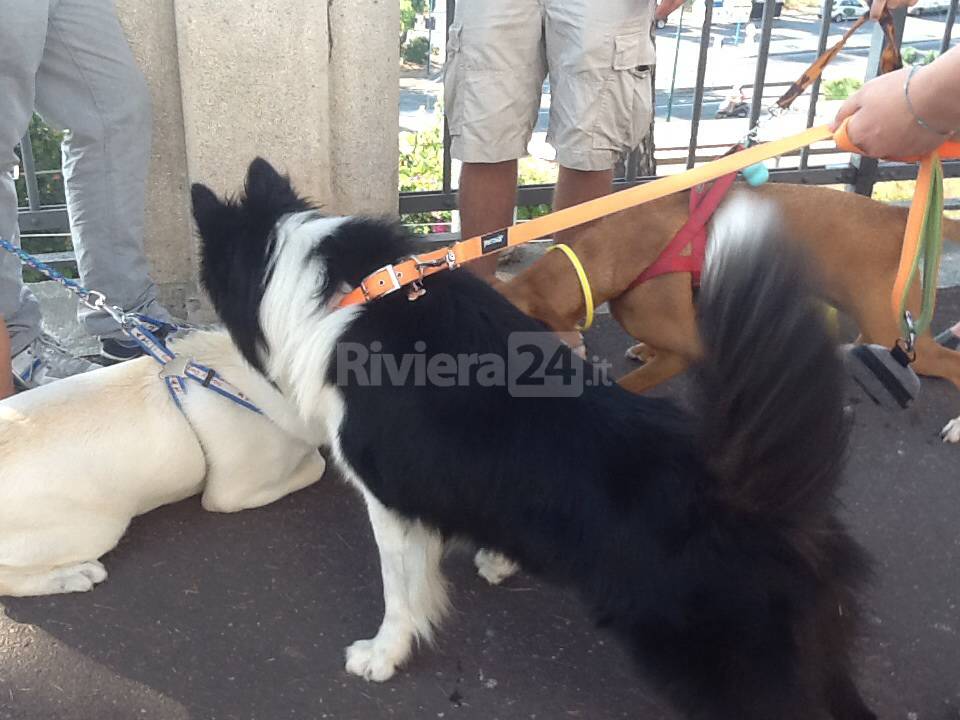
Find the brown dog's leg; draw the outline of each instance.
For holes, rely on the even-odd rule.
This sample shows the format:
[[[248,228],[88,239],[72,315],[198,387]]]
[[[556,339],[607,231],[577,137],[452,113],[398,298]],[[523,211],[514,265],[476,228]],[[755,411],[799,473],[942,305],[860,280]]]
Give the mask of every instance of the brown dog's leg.
[[[691,362],[679,354],[661,351],[657,349],[651,359],[619,380],[618,384],[631,393],[639,394],[683,372]]]
[[[917,339],[917,358],[913,366],[916,372],[921,375],[933,377],[939,377],[949,380],[960,390],[960,352],[946,348],[937,343],[929,333]]]
[[[630,290],[610,302],[611,314],[631,336],[645,343],[653,353],[650,360],[621,379],[618,384],[632,392],[639,393],[684,371],[701,353],[690,275],[686,273],[675,273],[656,277]]]
[[[861,342],[874,343],[889,347],[900,335],[891,307],[889,287],[879,285],[858,303],[855,313],[855,318],[861,330]],[[918,338],[916,344],[917,358],[912,368],[919,374],[930,377],[938,377],[949,380],[960,390],[960,352],[948,349],[936,343],[931,334],[928,332]],[[919,292],[915,287],[911,295],[910,306],[916,309],[920,303]]]

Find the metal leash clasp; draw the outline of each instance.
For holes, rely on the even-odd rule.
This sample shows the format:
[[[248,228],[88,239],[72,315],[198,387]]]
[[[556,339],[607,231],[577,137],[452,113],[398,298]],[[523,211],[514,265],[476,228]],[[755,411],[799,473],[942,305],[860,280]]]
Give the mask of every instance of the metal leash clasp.
[[[417,270],[419,274],[419,278],[411,283],[407,293],[408,300],[414,301],[426,294],[426,290],[423,286],[422,282],[424,278],[423,272],[425,268],[439,267],[446,265],[451,271],[457,267],[456,256],[452,249],[448,249],[444,256],[430,261],[423,261],[416,255],[409,256],[409,259],[414,261]]]

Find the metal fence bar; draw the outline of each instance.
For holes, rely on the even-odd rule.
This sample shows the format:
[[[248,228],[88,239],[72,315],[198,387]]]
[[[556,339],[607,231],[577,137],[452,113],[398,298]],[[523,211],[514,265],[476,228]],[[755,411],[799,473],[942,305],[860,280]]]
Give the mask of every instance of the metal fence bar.
[[[776,0],[765,0],[763,8],[761,34],[758,50],[750,119],[750,128],[754,127],[758,121],[762,110],[762,100],[769,49],[771,41],[773,22],[776,11]]]
[[[856,180],[849,189],[861,195],[871,196],[874,186],[878,179],[878,170],[879,164],[877,160],[854,154],[851,158],[851,165],[856,171]],[[886,38],[883,29],[877,24],[872,33],[870,50],[868,58],[865,80],[869,80],[877,76],[880,70],[882,52],[886,43]],[[902,46],[902,39],[906,16],[906,7],[893,11],[895,38],[898,47]]]
[[[443,123],[443,146],[442,169],[442,189],[444,193],[452,193],[452,160],[450,151],[451,141],[447,121],[446,111],[444,112],[442,121]],[[445,47],[448,47],[449,39],[449,30],[454,18],[455,10],[456,0],[446,0],[445,32],[446,36]]]
[[[957,13],[959,0],[952,0],[949,7],[946,19],[944,34],[941,42],[940,51],[941,54],[946,52],[950,46],[952,35],[952,29]]]
[[[706,65],[711,36],[713,13],[713,0],[706,0],[705,5],[705,11],[700,40],[697,74],[691,120],[691,135],[688,147],[687,168],[693,167],[695,160],[699,127],[701,121],[705,82]]]
[[[822,56],[826,49],[832,21],[833,0],[823,0],[821,11],[821,22],[818,41],[817,57]],[[811,87],[806,122],[806,127],[811,128],[815,119],[821,81],[819,75]],[[809,148],[803,148],[801,152],[800,167],[805,170],[808,166],[810,152]]]
[[[28,204],[29,210],[34,211],[39,210],[40,206],[40,202],[39,193],[36,176],[36,171],[32,143],[28,132],[23,137],[20,143],[21,153],[25,174],[24,176],[28,200]]]

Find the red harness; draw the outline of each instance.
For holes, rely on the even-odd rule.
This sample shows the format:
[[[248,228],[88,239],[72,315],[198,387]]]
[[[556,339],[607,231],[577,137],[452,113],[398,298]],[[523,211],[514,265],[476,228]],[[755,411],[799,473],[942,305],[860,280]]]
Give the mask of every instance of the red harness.
[[[669,273],[690,272],[693,287],[699,287],[708,236],[706,226],[735,181],[737,173],[732,173],[718,179],[706,190],[703,185],[690,190],[690,217],[653,263],[647,268],[628,286],[628,290],[652,278]]]

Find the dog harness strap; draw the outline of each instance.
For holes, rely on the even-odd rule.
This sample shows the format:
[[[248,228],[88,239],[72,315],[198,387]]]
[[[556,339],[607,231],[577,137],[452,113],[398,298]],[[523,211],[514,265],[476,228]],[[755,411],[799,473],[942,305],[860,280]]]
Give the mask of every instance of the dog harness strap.
[[[191,360],[186,365],[184,371],[184,379],[188,378],[241,406],[258,414],[262,414],[261,410],[248,399],[234,386],[222,378],[215,370]]]
[[[592,290],[590,286],[587,274],[582,264],[572,248],[565,244],[561,243],[550,247],[547,251],[557,250],[561,250],[573,266],[578,278],[584,298],[585,310],[585,318],[583,324],[575,326],[577,330],[584,330],[588,329],[592,326],[594,318],[594,304]]]
[[[708,237],[707,227],[708,223],[731,188],[736,178],[736,174],[732,173],[719,179],[705,192],[702,187],[692,189],[690,195],[690,217],[653,263],[647,268],[628,286],[628,290],[652,278],[665,274],[681,272],[690,272],[693,286],[699,286],[705,256]]]

